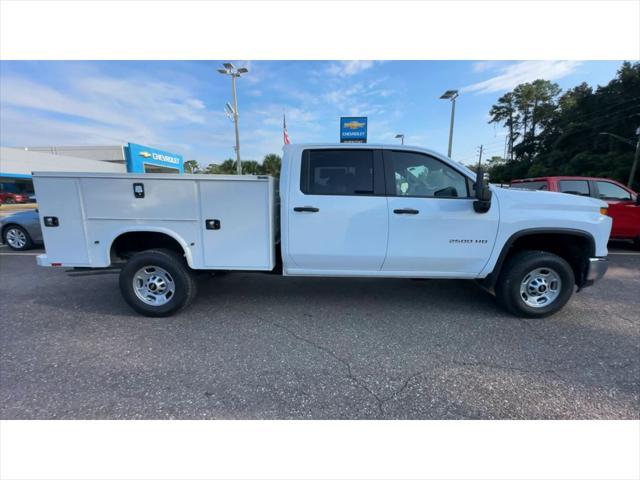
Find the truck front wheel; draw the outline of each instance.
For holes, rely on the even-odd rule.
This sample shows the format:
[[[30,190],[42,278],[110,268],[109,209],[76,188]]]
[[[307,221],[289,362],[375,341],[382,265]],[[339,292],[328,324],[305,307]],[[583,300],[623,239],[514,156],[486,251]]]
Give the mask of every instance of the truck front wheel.
[[[196,295],[197,284],[183,257],[174,251],[163,249],[155,249],[140,252],[131,257],[120,273],[119,282],[121,292],[126,302],[136,311],[146,316],[157,317],[168,316],[187,306]]]
[[[556,255],[542,251],[523,251],[515,254],[507,260],[502,270],[495,288],[497,300],[505,308],[517,316],[533,318],[545,317],[556,313],[567,303],[574,291],[575,280],[573,270],[566,260]]]

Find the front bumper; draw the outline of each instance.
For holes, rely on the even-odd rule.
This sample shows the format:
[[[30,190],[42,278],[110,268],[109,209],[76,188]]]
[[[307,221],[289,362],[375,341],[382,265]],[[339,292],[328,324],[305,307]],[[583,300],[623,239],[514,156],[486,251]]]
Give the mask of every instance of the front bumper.
[[[608,268],[608,259],[605,257],[595,257],[589,259],[585,280],[583,287],[586,287],[592,285],[597,281],[601,279],[605,274]]]

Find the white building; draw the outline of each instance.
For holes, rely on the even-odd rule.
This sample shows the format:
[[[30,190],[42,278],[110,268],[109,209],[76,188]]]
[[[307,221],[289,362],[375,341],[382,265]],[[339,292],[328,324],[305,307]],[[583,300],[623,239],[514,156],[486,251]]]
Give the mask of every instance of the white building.
[[[0,191],[33,194],[33,186],[30,174],[35,171],[98,172],[110,172],[121,173],[128,172],[143,173],[147,172],[158,173],[184,173],[184,162],[181,155],[138,144],[129,143],[125,145],[89,146],[4,147],[0,147]]]
[[[33,193],[33,185],[31,179],[31,172],[36,171],[98,172],[106,172],[123,173],[127,171],[125,160],[115,158],[113,147],[64,147],[16,148],[0,147],[0,190],[16,193]],[[96,159],[79,156],[91,152],[97,157],[105,157],[102,159]],[[58,149],[58,153],[52,153],[53,148]],[[77,155],[69,155],[70,152]],[[59,153],[64,150],[64,154]]]

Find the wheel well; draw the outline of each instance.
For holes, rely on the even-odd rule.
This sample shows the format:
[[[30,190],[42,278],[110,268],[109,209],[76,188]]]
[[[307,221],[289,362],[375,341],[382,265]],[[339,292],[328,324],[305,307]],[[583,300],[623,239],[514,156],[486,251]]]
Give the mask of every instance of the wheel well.
[[[161,232],[131,232],[123,233],[114,240],[111,246],[110,255],[112,261],[116,260],[126,260],[134,254],[141,251],[156,248],[162,248],[172,250],[184,256],[185,252],[179,242],[169,235]]]
[[[567,261],[571,266],[573,270],[577,287],[582,287],[586,279],[589,258],[595,256],[595,244],[592,237],[587,234],[579,233],[544,232],[527,233],[510,238],[504,248],[492,273],[487,279],[491,285],[495,283],[505,260],[514,254],[524,250],[545,251],[559,256]]]
[[[4,232],[9,228],[15,224],[7,224],[3,225],[1,229],[0,230],[0,235],[1,233],[4,238]]]

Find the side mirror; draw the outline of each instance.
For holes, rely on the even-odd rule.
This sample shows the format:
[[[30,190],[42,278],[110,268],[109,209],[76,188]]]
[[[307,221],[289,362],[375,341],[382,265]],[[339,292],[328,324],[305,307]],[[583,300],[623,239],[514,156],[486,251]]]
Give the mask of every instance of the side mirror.
[[[474,201],[473,204],[475,212],[480,213],[485,213],[490,210],[491,204],[492,193],[489,187],[488,183],[485,179],[483,169],[479,167],[476,176],[475,191],[477,200]]]

